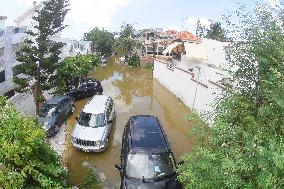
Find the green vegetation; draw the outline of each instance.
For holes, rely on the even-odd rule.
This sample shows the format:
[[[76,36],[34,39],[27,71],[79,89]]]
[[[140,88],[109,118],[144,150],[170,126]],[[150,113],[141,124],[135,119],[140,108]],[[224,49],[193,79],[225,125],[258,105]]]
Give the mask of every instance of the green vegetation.
[[[118,52],[120,56],[126,56],[126,62],[127,60],[129,65],[139,66],[140,65],[140,61],[138,61],[137,57],[139,58],[137,54],[137,49],[141,49],[141,44],[136,38],[135,40],[136,37],[134,33],[135,30],[132,24],[125,24],[121,26],[121,31],[119,32],[119,36],[116,40],[114,45],[114,49]]]
[[[225,34],[225,30],[221,27],[221,23],[219,22],[211,22],[210,27],[210,29],[207,29],[207,32],[205,36],[207,38],[220,41],[226,41],[227,39]],[[199,35],[202,35],[203,33],[199,31]]]
[[[13,107],[6,105],[6,101],[4,97],[0,97],[0,188],[14,189],[15,188],[44,188],[48,189],[53,188],[65,188],[66,173],[61,164],[59,158],[54,150],[51,149],[49,145],[46,144],[46,137],[42,125],[38,123],[37,119],[28,117],[27,119],[20,116]]]
[[[80,189],[93,189],[91,188],[96,189],[101,188],[97,180],[97,176],[94,170],[90,168],[89,168],[86,176],[83,181],[79,186]]]
[[[93,45],[98,53],[99,51],[101,55],[105,55],[104,54],[108,56],[111,55],[114,42],[114,34],[109,32],[108,31],[103,29],[101,31],[99,28],[95,27],[94,29],[89,32],[84,34],[84,40],[92,41]]]
[[[135,54],[130,57],[128,61],[128,65],[131,66],[140,66],[140,59],[138,55],[137,54],[136,52]]]
[[[39,107],[39,103],[36,99],[43,99],[43,94],[42,96],[43,91],[48,90],[52,88],[56,85],[56,77],[55,72],[59,59],[60,50],[64,44],[50,40],[50,37],[53,36],[64,29],[67,26],[63,25],[64,19],[69,9],[67,9],[68,4],[68,0],[49,0],[43,2],[43,7],[41,10],[37,10],[38,15],[32,18],[38,23],[34,27],[34,31],[28,31],[27,33],[30,39],[26,39],[24,44],[21,48],[17,56],[17,61],[24,63],[18,67],[19,71],[27,76],[26,78],[16,76],[13,81],[19,86],[18,91],[21,92],[26,91],[30,89],[28,82],[33,79],[36,81],[32,84],[32,90],[33,94],[36,105],[36,113],[38,113]]]
[[[204,37],[205,27],[201,25],[201,23],[199,19],[197,20],[196,35],[196,36],[200,37],[198,38]]]
[[[66,90],[69,85],[78,83],[80,78],[82,78],[86,77],[90,70],[92,70],[94,66],[99,64],[100,60],[100,59],[99,55],[81,55],[79,54],[74,57],[68,57],[63,60],[58,66],[57,75],[58,75],[57,84],[57,90],[58,92],[63,94]]]
[[[227,92],[221,100],[216,104],[214,116],[215,126],[207,132],[206,142],[195,147],[191,153],[184,156],[185,163],[179,167],[178,171],[180,175],[179,178],[186,188],[210,188],[284,188],[284,141],[283,137],[284,131],[284,62],[283,10],[279,8],[273,9],[265,5],[258,5],[252,13],[243,12],[239,10],[236,12],[241,24],[235,29],[242,32],[236,33],[238,41],[232,44],[231,56],[232,66],[237,67],[237,71],[233,73],[234,81],[238,84],[237,89],[234,93]]]

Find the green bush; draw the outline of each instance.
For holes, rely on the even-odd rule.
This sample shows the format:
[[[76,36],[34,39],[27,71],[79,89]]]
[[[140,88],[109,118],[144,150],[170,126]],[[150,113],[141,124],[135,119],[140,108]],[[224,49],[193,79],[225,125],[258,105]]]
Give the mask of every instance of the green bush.
[[[232,75],[237,85],[236,91],[233,92],[229,89],[220,100],[216,103],[214,115],[215,119],[215,124],[208,135],[205,143],[198,145],[191,153],[184,156],[185,163],[178,169],[180,181],[184,184],[185,188],[205,189],[226,188],[235,189],[244,188],[284,188],[284,94],[284,42],[283,25],[279,21],[283,20],[283,10],[279,8],[277,9],[271,9],[267,6],[263,5],[258,5],[252,14],[242,14],[241,11],[237,11],[237,17],[242,20],[238,22],[243,24],[237,34],[239,42],[231,43],[231,53],[230,51],[232,67],[238,68]]]
[[[65,58],[62,62],[59,63],[57,71],[58,72],[57,85],[57,89],[58,93],[64,93],[70,83],[74,82],[75,83],[81,78],[82,78],[86,77],[88,73],[92,70],[94,66],[99,64],[100,60],[100,59],[99,55],[83,55],[79,54],[74,57],[69,57]]]
[[[140,66],[140,60],[139,56],[135,53],[134,55],[129,58],[128,63],[129,66]]]
[[[101,188],[97,179],[97,176],[94,170],[90,168],[89,167],[87,174],[82,183],[80,183],[79,188],[82,189],[92,189],[92,188],[96,189]]]
[[[0,97],[0,172],[0,187],[11,189],[22,188],[44,188],[48,189],[53,188],[65,188],[66,171],[63,168],[60,162],[59,157],[56,153],[50,146],[46,144],[46,136],[42,125],[34,118],[29,117],[25,118],[19,115],[14,108],[6,104],[4,97]]]

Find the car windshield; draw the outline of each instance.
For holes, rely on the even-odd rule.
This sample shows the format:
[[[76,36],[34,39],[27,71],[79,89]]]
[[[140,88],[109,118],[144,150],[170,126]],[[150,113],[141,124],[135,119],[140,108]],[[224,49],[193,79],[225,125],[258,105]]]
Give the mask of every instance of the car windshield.
[[[41,109],[39,113],[40,116],[43,117],[52,117],[56,114],[57,106],[56,104],[45,104]]]
[[[144,154],[137,153],[133,154],[129,154],[127,158],[126,171],[126,175],[129,177],[140,179],[151,179],[155,179],[167,176],[175,173],[176,169],[173,157],[170,153],[150,154]]]
[[[103,113],[101,114],[94,114],[82,112],[80,115],[78,122],[81,125],[87,127],[103,127],[105,124],[105,117]]]

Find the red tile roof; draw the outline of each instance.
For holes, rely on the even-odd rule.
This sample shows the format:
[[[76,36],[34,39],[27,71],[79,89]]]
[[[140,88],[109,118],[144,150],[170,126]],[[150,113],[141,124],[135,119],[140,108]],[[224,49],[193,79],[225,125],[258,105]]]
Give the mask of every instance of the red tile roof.
[[[180,32],[173,30],[169,30],[167,31],[161,32],[160,35],[164,35],[175,36],[177,40],[178,39],[192,41],[200,41],[202,40],[195,35],[190,32],[186,31],[182,31]]]
[[[194,36],[191,32],[185,31],[181,31],[183,32],[179,32],[176,36],[177,39],[186,40],[195,41],[199,41],[202,39],[198,38],[195,34]]]

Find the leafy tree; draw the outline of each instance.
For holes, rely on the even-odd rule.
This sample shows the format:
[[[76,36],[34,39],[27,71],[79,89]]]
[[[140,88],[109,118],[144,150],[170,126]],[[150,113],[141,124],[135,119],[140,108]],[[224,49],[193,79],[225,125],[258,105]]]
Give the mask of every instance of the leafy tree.
[[[63,23],[65,17],[69,9],[67,9],[68,4],[68,0],[50,0],[42,2],[43,8],[36,11],[38,15],[32,18],[38,23],[34,27],[33,31],[31,30],[27,32],[29,38],[25,40],[24,46],[21,48],[19,53],[17,57],[17,61],[24,63],[19,67],[21,72],[27,76],[25,78],[16,76],[13,81],[19,86],[18,91],[22,92],[30,89],[28,82],[30,79],[34,79],[34,83],[32,89],[34,95],[34,99],[36,104],[36,111],[38,114],[39,106],[39,99],[43,99],[42,91],[48,90],[52,88],[56,85],[56,77],[55,72],[59,59],[60,50],[64,44],[57,42],[51,40],[51,37],[55,35],[66,27]]]
[[[202,26],[200,21],[198,18],[197,22],[196,35],[197,36],[200,38],[204,36],[204,30],[205,30],[204,26]]]
[[[221,41],[226,41],[225,30],[221,27],[221,23],[219,22],[211,22],[210,27],[210,29],[207,29],[207,33],[205,37],[211,39]]]
[[[119,36],[114,45],[115,47],[115,49],[120,55],[128,57],[127,58],[127,60],[132,58],[131,57],[136,53],[133,52],[137,49],[141,49],[141,43],[136,39],[135,38],[135,30],[132,24],[125,24],[121,26],[121,31],[119,32]],[[137,65],[139,64],[134,64]]]
[[[87,40],[92,41],[93,45],[95,45],[97,51],[101,53],[102,54],[111,55],[114,42],[114,34],[109,32],[108,31],[103,29],[101,30],[97,27],[94,28],[94,29],[89,32],[84,34],[84,40]]]
[[[82,78],[86,77],[90,70],[92,70],[93,66],[99,63],[100,59],[98,55],[81,55],[79,54],[74,57],[68,57],[63,60],[58,66],[58,72],[57,89],[59,93],[63,94],[70,85],[74,85],[78,84],[80,78]]]
[[[29,118],[24,118],[12,107],[6,104],[4,97],[0,97],[0,188],[14,189],[15,188],[65,188],[66,173],[61,164],[59,157],[56,153],[50,146],[46,144],[46,139],[45,132],[42,125],[35,118],[27,117]]]
[[[241,24],[236,28],[238,40],[243,42],[236,42],[232,44],[232,66],[237,67],[237,71],[233,73],[233,77],[237,84],[236,92],[226,92],[215,108],[215,125],[210,131],[204,143],[196,147],[191,154],[187,154],[184,158],[185,162],[178,170],[180,174],[179,178],[187,188],[284,188],[284,165],[283,161],[284,151],[284,121],[283,117],[284,109],[284,55],[283,8],[272,9],[267,5],[257,5],[253,13],[249,13],[238,10],[236,12]]]

